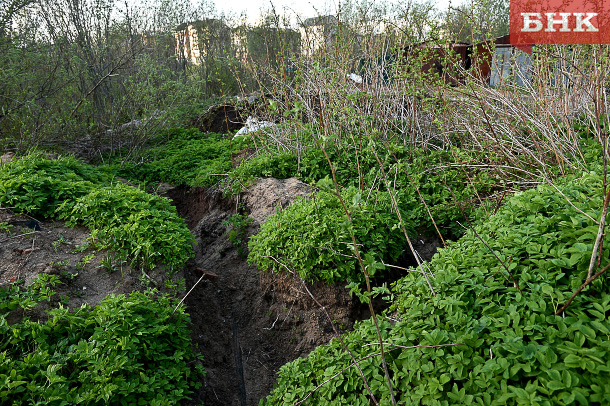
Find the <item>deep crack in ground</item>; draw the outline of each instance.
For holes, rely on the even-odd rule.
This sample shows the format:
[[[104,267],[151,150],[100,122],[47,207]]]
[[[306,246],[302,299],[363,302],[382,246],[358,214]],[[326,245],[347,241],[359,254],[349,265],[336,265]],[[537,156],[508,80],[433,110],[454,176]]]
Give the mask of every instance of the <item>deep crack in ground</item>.
[[[191,405],[255,405],[271,391],[280,367],[290,361],[307,354],[317,346],[329,342],[334,335],[332,323],[307,295],[300,282],[289,275],[275,275],[262,274],[237,255],[236,249],[227,237],[227,228],[221,223],[235,213],[235,202],[223,199],[219,195],[209,196],[204,189],[174,189],[169,192],[179,211],[186,219],[197,240],[196,257],[188,263],[184,274],[188,289],[202,276],[198,268],[216,274],[217,278],[203,279],[185,301],[193,323],[192,337],[204,359],[203,363],[207,372],[201,388],[194,396]],[[354,321],[368,316],[361,305],[354,303],[343,287],[330,287],[316,282],[309,286],[318,301],[331,310],[333,321],[343,331],[351,329]],[[257,226],[248,228],[248,235],[256,232]]]
[[[193,323],[192,334],[193,341],[204,358],[203,364],[207,373],[199,390],[188,405],[256,405],[270,393],[276,379],[276,373],[283,364],[310,353],[315,347],[328,343],[334,336],[333,324],[342,332],[351,330],[355,321],[370,317],[367,306],[354,301],[343,286],[328,286],[322,283],[307,284],[317,301],[329,310],[332,320],[314,302],[303,288],[302,281],[287,273],[275,275],[259,271],[256,267],[250,266],[228,239],[228,231],[223,222],[236,212],[236,201],[222,198],[218,192],[211,193],[203,189],[174,188],[167,192],[197,239],[196,257],[187,264],[185,271],[186,287],[190,288],[199,280],[203,271],[217,275],[204,278],[188,297],[185,302]],[[296,180],[281,181],[274,179],[259,182],[245,199],[247,208],[254,209],[251,215],[255,220],[246,232],[248,236],[254,234],[272,206],[286,206],[294,197]],[[439,242],[418,242],[426,260],[435,252]],[[401,277],[396,273],[391,279]],[[305,193],[297,187],[297,193]]]

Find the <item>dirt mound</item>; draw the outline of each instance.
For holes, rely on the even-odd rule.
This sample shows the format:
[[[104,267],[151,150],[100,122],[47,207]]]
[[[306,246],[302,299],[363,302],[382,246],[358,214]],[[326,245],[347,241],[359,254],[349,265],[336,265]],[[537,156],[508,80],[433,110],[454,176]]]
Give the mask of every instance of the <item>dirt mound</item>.
[[[262,273],[239,256],[237,250],[228,239],[228,230],[222,223],[235,212],[237,202],[223,199],[218,195],[198,189],[191,191],[173,191],[171,196],[182,215],[192,224],[198,219],[192,229],[197,240],[196,258],[188,264],[186,273],[187,287],[193,286],[201,277],[201,269],[216,274],[218,278],[203,278],[186,300],[193,324],[193,339],[203,357],[207,373],[203,386],[190,405],[255,405],[271,391],[276,378],[276,373],[282,365],[301,356],[306,355],[317,346],[328,342],[334,335],[333,325],[341,331],[351,330],[355,319],[367,316],[361,305],[354,302],[343,287],[331,287],[320,284],[306,285],[317,300],[330,311],[331,321],[304,289],[302,281],[288,274],[277,275]],[[255,233],[260,223],[278,207],[285,207],[297,196],[305,196],[309,191],[309,187],[295,179],[282,180],[263,179],[240,197],[255,222],[247,229],[248,236]]]
[[[0,286],[23,279],[26,285],[31,283],[40,273],[57,274],[63,282],[54,289],[57,293],[50,305],[55,307],[60,300],[64,306],[72,308],[80,307],[84,303],[96,305],[109,294],[128,293],[142,288],[138,273],[134,272],[125,264],[108,260],[112,257],[105,251],[95,251],[88,247],[89,230],[83,227],[69,228],[61,221],[42,221],[26,216],[17,215],[7,208],[0,208],[0,223],[7,223],[12,226],[6,231],[0,231]],[[151,279],[150,283],[162,285],[160,273],[154,271],[148,273]],[[35,309],[38,316],[44,317],[43,310],[49,306],[40,306]]]
[[[285,208],[290,204],[298,197],[306,197],[311,191],[311,187],[296,178],[282,179],[266,178],[264,179],[259,179],[256,184],[248,189],[241,197],[251,218],[259,225],[263,223],[269,216],[275,213],[278,208]]]
[[[244,120],[235,105],[227,104],[218,104],[210,107],[192,122],[192,126],[198,128],[200,131],[205,132],[226,133],[226,132],[238,130],[244,126]]]

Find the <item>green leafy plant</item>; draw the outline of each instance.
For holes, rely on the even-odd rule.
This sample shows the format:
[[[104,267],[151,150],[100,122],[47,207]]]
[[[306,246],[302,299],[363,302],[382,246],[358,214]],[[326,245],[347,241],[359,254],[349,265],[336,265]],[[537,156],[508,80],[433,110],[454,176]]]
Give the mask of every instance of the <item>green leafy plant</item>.
[[[274,258],[294,269],[305,280],[322,280],[330,283],[362,281],[363,275],[357,265],[354,255],[350,233],[354,234],[362,252],[388,260],[396,260],[405,247],[404,237],[393,212],[388,194],[380,192],[365,201],[355,188],[350,188],[342,192],[343,199],[350,204],[352,220],[348,220],[338,198],[331,192],[322,191],[305,199],[298,200],[287,208],[268,218],[257,235],[251,237],[249,244],[250,253],[248,257],[249,262],[257,264],[261,269],[270,269],[277,272],[285,270]],[[368,271],[374,276],[376,268]],[[409,224],[406,229],[412,230]]]
[[[0,233],[5,233],[10,234],[11,230],[14,227],[6,222],[0,222]]]
[[[86,265],[95,257],[95,254],[88,254],[79,261],[76,265],[76,269],[81,270],[83,270]]]
[[[57,253],[58,248],[63,244],[68,244],[68,243],[63,236],[64,235],[59,234],[59,238],[51,243],[55,252]]]
[[[69,284],[67,285],[72,285],[74,281],[78,276],[78,273],[73,273],[66,271],[68,270],[62,270],[60,274],[62,281],[63,282]]]
[[[610,335],[608,277],[603,275],[592,283],[591,288],[580,293],[564,314],[556,315],[558,309],[584,281],[598,227],[592,219],[600,215],[602,177],[594,172],[579,178],[568,178],[558,184],[561,194],[554,188],[546,185],[516,195],[490,219],[435,256],[427,267],[435,292],[434,296],[421,273],[411,272],[393,285],[394,303],[379,323],[386,349],[386,360],[391,371],[394,393],[399,404],[567,405],[571,404],[602,405],[610,401],[610,353],[608,346]],[[351,359],[335,339],[331,344],[317,348],[307,358],[299,359],[281,368],[275,390],[262,404],[294,404],[308,397],[303,404],[370,404],[369,395]],[[389,388],[383,378],[375,328],[371,319],[357,324],[343,339],[356,358],[374,395],[382,405],[390,402]],[[610,249],[605,244],[601,259],[602,266],[610,262]]]
[[[96,185],[108,180],[102,173],[70,156],[60,157],[53,160],[48,159],[40,152],[34,152],[28,155],[12,161],[7,164],[0,166],[0,204],[7,207],[13,207],[18,211],[52,218],[58,206],[65,201],[74,199],[87,194]]]
[[[174,294],[177,295],[185,291],[186,283],[185,279],[183,278],[173,278],[175,279],[167,280],[164,285],[166,289],[167,289]]]
[[[100,259],[100,267],[106,270],[106,272],[111,273],[115,272],[120,269],[122,272],[124,264],[126,265],[127,260],[120,260],[114,257],[109,253],[107,252],[104,258]]]
[[[197,385],[193,380],[204,371],[199,368],[191,368],[188,364],[194,357],[190,343],[188,317],[181,306],[174,313],[175,301],[169,297],[153,291],[108,297],[94,308],[85,305],[73,312],[62,307],[48,311],[49,319],[45,322],[37,322],[25,318],[16,324],[8,325],[4,312],[18,306],[30,308],[39,300],[47,299],[53,293],[47,288],[55,281],[51,278],[47,278],[26,289],[16,285],[0,289],[0,329],[3,339],[0,343],[0,401],[7,404],[27,404],[38,401],[50,405],[73,404],[127,404],[174,405],[181,404]]]
[[[91,244],[89,241],[85,241],[85,242],[81,244],[77,244],[72,252],[72,253],[76,254],[77,253],[81,253],[91,248]]]
[[[133,181],[146,183],[157,182],[166,182],[177,185],[187,185],[191,186],[210,185],[217,183],[221,180],[223,175],[230,171],[232,167],[232,149],[236,152],[243,148],[244,140],[238,140],[232,141],[223,135],[211,133],[204,134],[195,129],[184,129],[178,128],[161,133],[154,144],[134,157],[129,161],[117,163],[104,167],[105,171],[115,174]]]
[[[407,150],[404,146],[389,142],[382,144],[373,142],[358,151],[345,142],[326,146],[328,156],[334,166],[338,184],[347,187],[355,187],[365,190],[378,187],[383,173],[393,182],[388,186],[394,190],[406,217],[419,232],[426,234],[436,233],[430,214],[448,237],[459,237],[465,231],[458,223],[464,221],[463,213],[474,219],[477,215],[477,208],[485,203],[484,198],[499,187],[490,168],[479,167],[475,170],[468,165],[475,160],[459,149],[425,151],[421,150]],[[227,181],[227,188],[234,193],[241,191],[242,186],[251,185],[258,177],[275,177],[281,179],[295,177],[312,184],[326,178],[332,178],[332,173],[323,151],[315,146],[301,149],[297,160],[297,154],[280,151],[262,154],[246,161],[230,172]],[[377,157],[383,166],[382,172]]]
[[[49,301],[55,292],[51,289],[59,282],[59,278],[55,275],[41,274],[27,289],[23,289],[19,286],[24,282],[20,280],[8,285],[8,287],[0,287],[0,314],[1,320],[5,322],[4,315],[10,311],[20,308],[24,310],[29,310],[36,306],[39,302],[44,300]]]
[[[67,260],[53,261],[49,264],[52,266],[63,267],[67,267],[69,264],[69,260],[65,259]]]
[[[246,238],[246,234],[247,228],[252,221],[252,219],[245,214],[235,213],[229,219],[222,222],[225,227],[230,227],[229,236],[229,241],[231,241],[236,248],[240,257],[244,257],[244,246]]]

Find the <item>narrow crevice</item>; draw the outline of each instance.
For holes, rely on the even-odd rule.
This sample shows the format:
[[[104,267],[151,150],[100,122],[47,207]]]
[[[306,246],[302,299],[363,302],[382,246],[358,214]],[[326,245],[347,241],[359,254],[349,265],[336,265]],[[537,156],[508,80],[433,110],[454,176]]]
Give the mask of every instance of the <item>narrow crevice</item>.
[[[351,331],[355,321],[370,317],[365,307],[349,294],[343,286],[329,286],[319,282],[307,285],[320,303],[331,311],[332,322],[303,289],[301,281],[288,274],[261,273],[256,267],[250,266],[228,239],[228,231],[223,222],[236,212],[235,200],[224,199],[220,193],[198,188],[177,188],[168,191],[167,196],[173,199],[180,215],[184,217],[197,242],[195,258],[188,262],[184,272],[187,290],[199,279],[202,271],[212,273],[216,277],[202,281],[184,301],[192,321],[192,338],[198,352],[202,355],[206,375],[199,390],[186,405],[218,406],[223,405],[255,406],[272,391],[280,367],[298,357],[305,356],[318,346],[328,343],[334,336],[333,323],[343,332]],[[250,236],[257,231],[259,224],[252,224],[246,232]],[[386,306],[381,299],[376,300],[377,308],[382,309]]]

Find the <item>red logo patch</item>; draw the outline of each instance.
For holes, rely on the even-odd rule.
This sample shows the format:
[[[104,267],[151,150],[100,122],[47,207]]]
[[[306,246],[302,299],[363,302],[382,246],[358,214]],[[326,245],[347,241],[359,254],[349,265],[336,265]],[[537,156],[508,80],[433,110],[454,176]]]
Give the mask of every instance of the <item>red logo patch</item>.
[[[535,44],[610,44],[610,0],[511,0],[510,9],[510,40],[511,44],[523,49]]]

